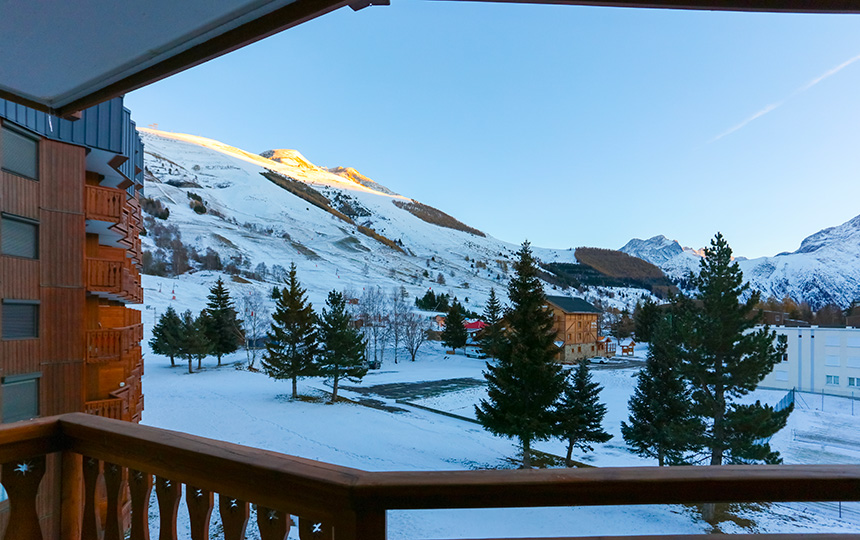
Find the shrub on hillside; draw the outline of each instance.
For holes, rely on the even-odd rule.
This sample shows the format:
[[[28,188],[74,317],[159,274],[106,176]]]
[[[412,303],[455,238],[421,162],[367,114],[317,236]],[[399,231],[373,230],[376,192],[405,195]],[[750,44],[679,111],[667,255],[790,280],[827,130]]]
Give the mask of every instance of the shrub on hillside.
[[[165,220],[168,218],[170,213],[168,208],[164,206],[160,200],[143,197],[140,200],[141,209],[146,213],[158,219]]]

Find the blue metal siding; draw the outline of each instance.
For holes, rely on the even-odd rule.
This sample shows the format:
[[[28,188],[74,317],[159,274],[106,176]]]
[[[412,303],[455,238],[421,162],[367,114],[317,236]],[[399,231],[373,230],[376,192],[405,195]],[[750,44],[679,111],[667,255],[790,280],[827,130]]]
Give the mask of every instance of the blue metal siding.
[[[128,110],[123,107],[122,98],[115,98],[83,111],[81,119],[74,121],[62,119],[0,98],[0,117],[18,124],[47,138],[103,150],[119,154],[123,152],[124,131],[130,121]]]
[[[8,120],[50,139],[107,151],[125,156],[129,158],[120,168],[120,173],[137,184],[142,191],[143,173],[136,173],[136,168],[143,169],[143,145],[137,133],[129,110],[123,106],[123,98],[115,98],[83,111],[81,119],[74,121],[62,119],[0,98],[0,117]]]

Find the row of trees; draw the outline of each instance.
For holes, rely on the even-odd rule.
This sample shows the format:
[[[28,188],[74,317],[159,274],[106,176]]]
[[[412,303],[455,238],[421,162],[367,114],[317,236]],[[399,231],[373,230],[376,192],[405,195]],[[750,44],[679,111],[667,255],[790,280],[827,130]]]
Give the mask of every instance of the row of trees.
[[[216,356],[220,367],[223,355],[235,352],[243,341],[245,333],[242,328],[243,321],[239,320],[232,300],[220,277],[210,290],[207,300],[207,305],[196,318],[189,309],[180,316],[170,305],[153,328],[153,336],[149,343],[153,352],[169,357],[172,367],[176,365],[175,361],[176,357],[187,359],[189,373],[193,373],[192,360],[196,359],[200,370],[204,357],[211,355]]]
[[[320,315],[316,314],[297,278],[295,264],[289,270],[284,288],[279,292],[261,364],[264,371],[271,377],[277,379],[288,379],[292,381],[292,397],[297,398],[297,380],[302,377],[323,376],[330,378],[333,383],[331,402],[336,402],[339,382],[344,379],[359,381],[366,373],[364,339],[352,322],[352,316],[347,312],[344,294],[332,290],[328,295],[326,306]]]
[[[670,310],[650,309],[651,316],[637,318],[637,336],[648,334],[652,345],[629,405],[630,417],[622,426],[623,438],[638,454],[658,459],[658,464],[780,463],[779,455],[767,444],[770,437],[785,425],[792,408],[777,411],[761,403],[745,404],[740,402],[780,360],[786,344],[767,328],[759,328],[755,312],[760,297],[749,289],[725,239],[718,233],[705,253],[698,276],[689,277],[697,292],[695,297],[674,296]],[[568,463],[572,447],[589,448],[591,443],[605,441],[608,437],[599,426],[606,410],[597,398],[600,388],[590,381],[585,361],[568,378],[556,362],[553,323],[527,242],[521,249],[509,287],[510,308],[505,313],[506,324],[494,351],[499,361],[487,364],[488,397],[476,407],[476,415],[484,427],[495,434],[518,439],[523,449],[523,467],[529,467],[531,442],[558,436],[568,441]]]

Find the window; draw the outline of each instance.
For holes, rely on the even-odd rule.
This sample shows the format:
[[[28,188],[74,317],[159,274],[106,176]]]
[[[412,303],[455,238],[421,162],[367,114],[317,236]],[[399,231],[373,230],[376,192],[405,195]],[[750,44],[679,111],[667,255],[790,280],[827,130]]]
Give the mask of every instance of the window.
[[[788,353],[783,353],[781,362],[788,362]]]
[[[840,361],[840,357],[836,355],[827,355],[825,360],[825,364],[826,366],[837,367],[841,365]]]
[[[860,386],[860,384],[857,383],[860,382],[860,378],[850,377],[848,379],[848,385],[849,387],[853,387]]]
[[[31,301],[11,300],[4,300],[2,306],[2,339],[19,339],[38,338],[38,329],[39,307],[38,302]]]
[[[5,171],[32,179],[38,180],[38,139],[22,130],[17,130],[5,124],[0,131],[0,166]]]
[[[39,229],[37,221],[17,216],[6,214],[0,215],[0,254],[34,259],[38,259],[38,241]]]
[[[826,375],[826,384],[829,385],[839,385],[839,376],[837,375]]]
[[[775,379],[776,381],[787,382],[789,379],[788,375],[788,371],[784,370],[776,370],[774,371]]]
[[[7,423],[31,419],[39,416],[39,379],[42,373],[29,373],[31,374],[9,376],[3,377],[0,392],[2,392],[2,422]]]

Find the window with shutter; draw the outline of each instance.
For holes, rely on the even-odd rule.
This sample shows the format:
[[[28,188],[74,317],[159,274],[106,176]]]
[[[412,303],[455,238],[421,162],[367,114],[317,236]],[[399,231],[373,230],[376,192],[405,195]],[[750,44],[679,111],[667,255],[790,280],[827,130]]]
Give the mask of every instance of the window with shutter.
[[[4,125],[0,133],[0,166],[5,171],[32,179],[38,180],[38,139],[34,137]]]
[[[2,406],[2,422],[7,423],[35,418],[39,416],[39,385],[40,373],[33,373],[29,374],[9,376],[2,378]]]
[[[4,300],[2,306],[2,339],[23,339],[38,338],[38,330],[39,306],[37,302],[27,301]]]
[[[38,222],[21,217],[4,214],[0,217],[0,254],[36,259],[38,258]]]

